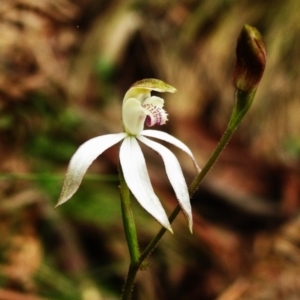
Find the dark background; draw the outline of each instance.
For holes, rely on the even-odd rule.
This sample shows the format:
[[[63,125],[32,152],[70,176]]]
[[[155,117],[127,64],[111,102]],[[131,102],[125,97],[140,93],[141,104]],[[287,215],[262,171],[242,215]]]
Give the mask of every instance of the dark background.
[[[219,0],[142,1],[60,0],[43,1],[21,0],[0,0],[0,11],[0,298],[4,300],[75,299],[92,300],[111,300],[119,298],[129,259],[121,221],[117,174],[118,146],[109,149],[92,165],[79,190],[71,201],[54,211],[69,160],[80,144],[94,136],[122,131],[121,107],[124,94],[131,84],[140,79],[152,77],[161,79],[177,88],[176,94],[163,94],[170,120],[162,129],[182,140],[191,148],[200,166],[204,165],[224,131],[233,105],[234,89],[232,82],[236,40],[244,24],[249,24],[258,28],[264,37],[268,55],[266,69],[252,107],[214,168],[208,175],[192,200],[194,219],[194,234],[190,234],[182,214],[173,223],[174,235],[166,234],[149,260],[150,268],[139,273],[133,299],[152,300],[172,300],[299,299],[300,225],[298,215],[300,186],[299,175],[300,83],[299,62],[300,44],[299,1]],[[165,174],[162,161],[148,149],[144,150],[153,185],[169,214],[176,205],[174,194]],[[142,249],[161,227],[132,200]],[[172,148],[181,161],[188,184],[196,175],[191,162],[183,153]]]

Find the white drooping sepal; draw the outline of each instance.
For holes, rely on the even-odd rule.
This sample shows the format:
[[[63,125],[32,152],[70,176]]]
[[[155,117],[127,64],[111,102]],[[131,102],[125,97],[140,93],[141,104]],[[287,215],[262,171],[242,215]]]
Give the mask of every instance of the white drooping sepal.
[[[136,138],[132,136],[127,136],[124,140],[120,148],[120,161],[126,183],[136,199],[145,210],[149,213],[164,227],[172,233],[172,229],[165,211],[160,202],[153,189],[149,176],[146,165],[144,156],[138,143]]]
[[[177,159],[173,153],[168,149],[162,145],[147,138],[142,135],[136,138],[155,151],[162,157],[165,167],[167,175],[174,190],[177,199],[188,222],[189,228],[192,233],[193,222],[192,217],[192,211],[190,202],[190,198],[187,185],[184,178],[180,165]]]
[[[78,189],[87,170],[94,160],[106,150],[126,137],[126,133],[119,133],[117,134],[112,134],[96,137],[89,140],[79,147],[71,159],[68,168],[64,181],[62,191],[57,204],[56,207],[64,203],[70,199]]]

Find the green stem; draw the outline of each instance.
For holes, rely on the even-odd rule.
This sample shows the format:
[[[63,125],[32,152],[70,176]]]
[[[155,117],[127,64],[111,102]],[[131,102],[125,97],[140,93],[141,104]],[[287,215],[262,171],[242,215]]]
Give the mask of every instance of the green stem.
[[[218,158],[225,147],[228,143],[234,132],[234,129],[228,128],[227,128],[222,137],[220,141],[212,154],[207,162],[202,169],[200,173],[196,176],[192,182],[189,187],[189,191],[191,197],[195,192],[204,178],[208,172],[212,167]]]
[[[129,267],[126,279],[124,284],[122,293],[121,300],[130,300],[131,298],[132,292],[134,287],[136,275],[139,269],[139,264],[134,264],[131,262]]]
[[[130,194],[127,185],[122,185],[121,183],[121,203],[123,222],[125,233],[126,238],[128,245],[129,250],[130,258],[132,262],[137,263],[139,260],[139,256],[140,256],[138,243],[136,230],[132,211],[130,201]]]
[[[123,222],[124,229],[129,251],[130,257],[130,265],[123,289],[121,300],[130,300],[134,284],[136,275],[139,269],[140,255],[138,242],[135,224],[130,202],[130,191],[125,181],[122,170],[120,165],[119,167],[120,187],[121,203]]]
[[[151,253],[156,247],[163,236],[166,232],[167,230],[163,227],[162,227],[157,234],[148,245],[141,254],[140,259],[140,266],[143,262]],[[181,210],[181,209],[180,205],[177,205],[176,207],[169,217],[169,222],[172,223],[175,219]]]

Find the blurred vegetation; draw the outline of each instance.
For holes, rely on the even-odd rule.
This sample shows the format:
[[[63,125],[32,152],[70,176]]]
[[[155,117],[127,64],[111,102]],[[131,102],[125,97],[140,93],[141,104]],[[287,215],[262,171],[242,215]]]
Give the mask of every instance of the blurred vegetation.
[[[178,91],[175,95],[164,95],[170,121],[163,129],[178,137],[192,149],[200,165],[205,162],[222,134],[232,107],[234,90],[232,84],[236,40],[243,25],[247,23],[258,28],[264,36],[268,52],[267,67],[253,106],[217,164],[193,199],[195,227],[193,236],[189,234],[184,218],[180,216],[174,225],[174,236],[167,235],[149,259],[150,268],[138,275],[134,299],[204,299],[232,300],[239,299],[299,299],[300,228],[298,215],[300,186],[299,175],[300,90],[299,81],[300,24],[299,20],[300,2],[296,0],[279,1],[237,0],[210,1],[206,0],[152,1],[47,0],[43,1],[21,0],[2,0],[0,4],[0,256],[0,299],[7,300],[70,299],[99,300],[118,299],[127,268],[128,254],[121,222],[117,178],[118,147],[110,148],[92,165],[79,190],[72,200],[57,210],[53,209],[59,195],[68,161],[79,145],[91,137],[121,130],[121,108],[123,95],[134,81],[149,77],[159,78],[176,87]],[[169,213],[174,207],[176,202],[161,163],[153,153],[145,149],[148,165],[155,188]],[[158,224],[133,201],[141,247],[146,245],[159,229]],[[191,164],[181,152],[177,153],[189,183],[195,174]]]

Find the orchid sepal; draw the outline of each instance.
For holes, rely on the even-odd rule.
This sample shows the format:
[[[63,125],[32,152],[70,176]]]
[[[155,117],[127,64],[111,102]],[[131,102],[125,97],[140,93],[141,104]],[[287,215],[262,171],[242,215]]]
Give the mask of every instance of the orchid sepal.
[[[77,191],[88,168],[96,158],[100,155],[107,149],[116,144],[126,137],[126,133],[119,133],[117,134],[110,134],[96,137],[89,140],[80,146],[72,157],[70,161],[66,175],[64,181],[62,190],[59,198],[55,208],[68,201]]]

